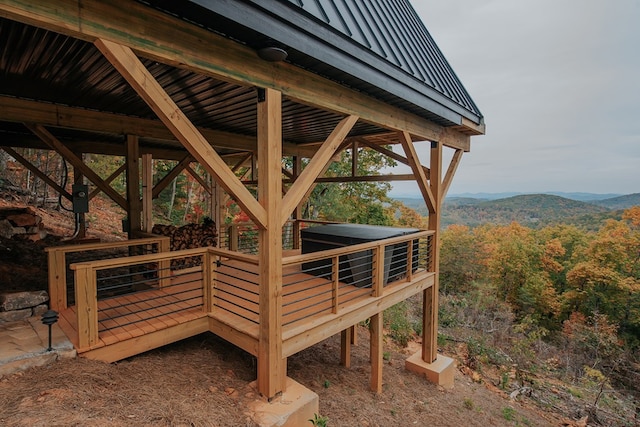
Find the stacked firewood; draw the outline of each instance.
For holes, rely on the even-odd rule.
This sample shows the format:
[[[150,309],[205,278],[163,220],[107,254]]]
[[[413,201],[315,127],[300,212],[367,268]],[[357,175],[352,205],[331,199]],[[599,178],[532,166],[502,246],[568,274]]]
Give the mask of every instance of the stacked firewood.
[[[159,235],[170,237],[170,251],[176,251],[186,249],[205,247],[215,247],[217,243],[217,232],[215,222],[209,218],[205,218],[202,224],[188,224],[180,227],[176,227],[172,225],[166,225],[156,224],[152,229],[152,233]],[[173,260],[171,265],[173,269],[190,267],[200,265],[200,257],[192,257],[177,260]]]

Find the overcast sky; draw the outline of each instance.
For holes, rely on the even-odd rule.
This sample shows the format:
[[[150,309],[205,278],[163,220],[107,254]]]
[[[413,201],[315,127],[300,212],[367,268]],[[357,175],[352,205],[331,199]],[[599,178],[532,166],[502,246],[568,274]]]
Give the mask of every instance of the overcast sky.
[[[484,115],[487,128],[486,136],[472,137],[471,153],[465,153],[449,193],[482,192],[535,192],[554,191],[628,194],[640,192],[640,0],[410,0],[443,53]],[[396,184],[394,194],[412,191],[404,184]]]

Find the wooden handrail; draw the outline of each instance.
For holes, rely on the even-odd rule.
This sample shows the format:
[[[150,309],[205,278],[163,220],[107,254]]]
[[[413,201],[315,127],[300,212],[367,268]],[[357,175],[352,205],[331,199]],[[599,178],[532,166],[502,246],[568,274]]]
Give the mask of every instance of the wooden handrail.
[[[327,250],[298,255],[283,257],[283,266],[287,266],[297,264],[338,256],[345,255],[352,253],[373,249],[379,246],[385,246],[420,239],[434,235],[433,230],[424,230],[416,233],[379,240]]]
[[[67,298],[66,265],[66,254],[74,252],[83,252],[95,250],[101,250],[125,247],[158,244],[158,252],[167,252],[170,248],[170,241],[169,237],[163,236],[156,236],[147,238],[131,240],[111,242],[91,243],[48,247],[44,249],[48,255],[48,276],[49,288],[50,308],[57,311],[62,311],[68,307]]]

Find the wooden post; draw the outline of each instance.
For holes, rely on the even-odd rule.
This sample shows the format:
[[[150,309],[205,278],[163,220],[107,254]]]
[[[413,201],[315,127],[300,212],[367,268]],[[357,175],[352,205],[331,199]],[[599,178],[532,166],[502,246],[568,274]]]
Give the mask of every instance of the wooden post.
[[[153,163],[152,154],[142,154],[142,214],[143,218],[142,223],[142,230],[150,234],[152,232],[153,224],[153,199],[152,195],[153,189]]]
[[[429,229],[434,231],[431,253],[429,270],[435,272],[434,285],[430,288],[425,290],[423,294],[423,331],[422,360],[427,363],[433,363],[437,358],[438,307],[439,277],[438,278],[439,269],[439,239],[441,200],[440,194],[441,188],[442,158],[442,143],[432,142],[430,153],[430,188],[433,195],[434,205],[434,212],[429,212],[428,223]]]
[[[239,237],[238,226],[236,225],[230,225],[228,228],[228,249],[232,251],[237,251],[238,249],[238,241]]]
[[[159,288],[164,288],[170,286],[171,282],[171,259],[165,259],[158,262],[158,268]],[[170,247],[171,243],[169,237],[164,236],[159,238],[158,247],[158,252],[163,253],[170,252]]]
[[[384,262],[385,248],[381,245],[377,245],[373,250],[372,256],[373,258],[373,264],[374,268],[372,273],[373,281],[373,297],[377,297],[382,296],[383,292],[384,283]]]
[[[96,273],[90,266],[83,266],[76,269],[75,274],[75,302],[77,313],[77,324],[79,348],[85,348],[97,344],[98,340],[98,317]]]
[[[371,390],[377,393],[382,393],[382,378],[383,356],[383,313],[381,312],[372,316],[370,320],[370,333],[371,337],[370,344],[371,368],[371,373],[370,386]]]
[[[48,277],[49,285],[50,307],[53,310],[60,312],[67,308],[66,268],[65,261],[65,252],[54,248],[48,248],[47,252],[48,256]]]
[[[259,228],[259,269],[260,273],[259,300],[259,321],[258,368],[257,386],[260,393],[270,399],[281,393],[285,389],[286,371],[286,361],[282,353],[282,224],[282,174],[281,170],[282,150],[282,96],[280,92],[269,89],[259,89],[258,104],[258,201],[266,211],[265,226]]]
[[[212,292],[212,271],[213,267],[212,262],[213,257],[210,251],[207,250],[202,256],[202,269],[203,291],[203,310],[206,314],[212,312],[213,303]]]
[[[349,327],[341,332],[341,359],[340,364],[350,369],[351,355],[352,335],[353,331],[353,327]]]
[[[133,233],[142,230],[141,223],[140,183],[139,160],[139,138],[135,135],[127,135],[126,148],[126,162],[127,166],[126,171],[128,209],[129,229],[128,236],[130,240],[135,234]]]
[[[332,313],[336,314],[338,313],[339,297],[339,288],[340,284],[339,279],[339,275],[340,265],[339,256],[332,257]]]

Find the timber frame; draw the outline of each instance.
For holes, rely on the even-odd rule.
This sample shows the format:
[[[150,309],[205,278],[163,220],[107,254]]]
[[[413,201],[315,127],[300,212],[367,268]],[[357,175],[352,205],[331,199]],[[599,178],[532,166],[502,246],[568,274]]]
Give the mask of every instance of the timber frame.
[[[4,26],[22,26],[57,34],[93,52],[134,92],[152,114],[132,115],[115,107],[101,111],[89,105],[70,105],[63,99],[35,99],[29,95],[0,92],[0,122],[12,131],[1,134],[0,147],[69,200],[71,195],[16,152],[16,147],[34,147],[54,150],[75,167],[76,179],[87,179],[96,186],[90,197],[102,191],[127,212],[132,234],[151,230],[151,202],[180,172],[190,173],[211,195],[217,207],[226,193],[249,215],[258,230],[258,254],[255,258],[259,280],[259,324],[254,350],[258,361],[258,390],[270,399],[283,391],[286,381],[286,357],[342,330],[343,364],[347,364],[353,324],[371,318],[372,390],[382,392],[382,310],[417,293],[423,293],[423,344],[420,357],[426,364],[437,360],[438,290],[438,238],[442,203],[464,153],[470,150],[470,136],[484,133],[484,123],[474,123],[466,119],[448,127],[286,62],[271,63],[258,58],[254,49],[138,2],[86,0],[29,1],[0,0],[0,17]],[[434,242],[426,275],[395,294],[374,288],[371,302],[333,322],[328,330],[314,324],[295,331],[283,327],[283,227],[290,219],[300,219],[300,208],[317,183],[415,180],[429,210],[429,232]],[[233,131],[231,125],[218,130],[210,123],[196,125],[190,117],[198,107],[187,105],[178,92],[169,93],[154,67],[164,67],[177,75],[196,76],[204,81],[232,87],[250,107],[254,131]],[[411,167],[411,174],[357,176],[357,149],[373,149]],[[126,156],[126,164],[104,180],[82,162],[82,152]],[[353,149],[354,166],[350,177],[327,177],[323,175],[334,157],[344,149]],[[221,322],[196,318],[193,333],[210,330],[240,345],[254,346]],[[178,160],[178,165],[167,175],[153,186],[152,159]],[[296,139],[294,129],[302,116],[320,124],[311,140]],[[121,196],[109,184],[123,172],[127,177],[127,194]],[[423,165],[414,143],[430,140],[429,158]],[[154,335],[154,345],[177,339],[183,335]],[[235,174],[241,166],[250,166],[252,176],[243,180]],[[452,160],[445,171],[442,158],[444,149],[453,150]],[[190,164],[199,162],[211,179],[195,173]],[[293,170],[282,170],[283,155],[293,158]],[[402,146],[404,156],[390,149],[390,145]],[[249,189],[257,185],[257,198]],[[303,169],[301,158],[310,159]],[[203,281],[213,272],[205,271]],[[288,116],[293,109],[298,116]]]

